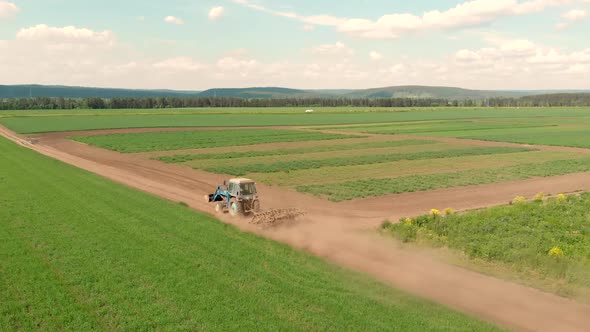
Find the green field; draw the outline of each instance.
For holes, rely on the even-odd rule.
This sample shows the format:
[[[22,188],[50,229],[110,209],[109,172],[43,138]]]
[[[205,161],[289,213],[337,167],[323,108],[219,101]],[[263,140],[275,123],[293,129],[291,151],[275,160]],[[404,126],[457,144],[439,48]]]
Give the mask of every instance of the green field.
[[[233,146],[251,145],[269,143],[315,141],[361,137],[357,136],[336,134],[328,134],[312,132],[289,130],[258,129],[242,129],[238,130],[214,130],[190,131],[158,132],[88,136],[78,136],[71,138],[77,141],[115,151],[126,153],[173,150]]]
[[[487,155],[533,151],[533,149],[504,147],[485,147],[479,148],[472,148],[437,150],[409,153],[393,153],[385,154],[381,153],[375,154],[352,157],[351,156],[319,159],[300,158],[299,160],[285,161],[280,161],[272,163],[255,163],[242,165],[238,165],[234,163],[227,165],[219,163],[214,166],[205,169],[206,171],[240,176],[255,172],[258,173],[266,173],[287,172],[310,169],[316,169],[326,167],[339,167],[359,165],[371,165],[406,160],[417,160],[447,158],[466,156]]]
[[[361,142],[361,143],[307,147],[286,149],[277,149],[254,151],[243,151],[215,153],[185,154],[166,156],[155,158],[168,163],[181,163],[196,160],[206,160],[229,159],[249,158],[273,156],[282,156],[342,151],[348,151],[378,148],[386,148],[404,146],[426,145],[435,143],[435,141],[429,140],[401,140],[397,141]]]
[[[100,113],[96,111],[88,113],[74,111],[65,116],[63,110],[57,113],[47,112],[45,116],[38,116],[37,112],[29,113],[25,111],[16,113],[24,116],[16,116],[14,112],[6,112],[0,123],[20,133],[32,133],[60,131],[154,127],[173,127],[266,126],[296,126],[361,124],[440,120],[491,119],[504,119],[508,118],[525,120],[532,118],[582,119],[587,122],[590,115],[590,109],[583,108],[515,109],[437,109],[415,110],[410,109],[389,111],[385,109],[363,109],[350,111],[346,107],[323,112],[319,109],[317,113],[304,114],[302,108],[295,114],[293,109],[275,109],[271,110],[265,109],[246,112],[219,109],[217,113],[175,112],[170,113],[154,112],[143,112],[122,114],[110,111]]]
[[[415,242],[440,247],[447,247],[465,254],[468,258],[482,266],[498,264],[505,269],[521,275],[526,280],[535,280],[537,285],[567,296],[580,296],[579,292],[590,294],[590,227],[588,209],[590,205],[590,193],[579,196],[562,197],[545,201],[522,203],[443,217],[423,216],[409,220],[403,220],[398,224],[386,223],[383,228],[385,232],[393,235],[407,242]]]
[[[409,135],[449,137],[504,142],[545,145],[590,148],[590,119],[583,117],[571,119],[573,118],[533,118],[529,119],[511,118],[507,119],[503,118],[472,121],[434,121],[402,123],[396,123],[373,125],[334,127],[324,128],[349,132],[389,135]]]
[[[0,138],[0,193],[0,258],[0,330],[159,330],[163,331],[196,330],[349,330],[380,331],[387,330],[414,331],[437,330],[460,331],[483,331],[495,328],[439,306],[415,299],[378,283],[365,276],[346,271],[283,245],[248,234],[181,206],[133,190],[43,156]]]
[[[487,169],[466,170],[455,172],[415,175],[393,178],[378,179],[374,178],[366,178],[359,180],[337,183],[298,186],[297,190],[303,192],[325,197],[335,202],[360,198],[376,197],[391,194],[410,192],[434,190],[435,189],[497,183],[527,179],[535,177],[546,177],[590,171],[590,158],[569,160],[556,160],[540,163],[525,164]]]

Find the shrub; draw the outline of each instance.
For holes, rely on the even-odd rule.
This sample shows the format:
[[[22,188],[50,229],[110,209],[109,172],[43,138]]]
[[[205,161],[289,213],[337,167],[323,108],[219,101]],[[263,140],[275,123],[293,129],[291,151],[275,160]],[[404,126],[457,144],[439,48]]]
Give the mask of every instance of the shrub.
[[[456,214],[456,211],[454,209],[450,208],[447,208],[443,211],[446,216],[450,216]]]
[[[515,197],[512,201],[512,204],[522,204],[527,202],[527,199],[523,196],[519,196]]]
[[[545,193],[541,193],[543,192],[536,194],[534,197],[534,201],[537,202],[541,202],[545,201],[546,197]]]
[[[565,194],[560,194],[556,196],[556,201],[559,202],[563,202],[567,201],[568,198],[567,197]]]

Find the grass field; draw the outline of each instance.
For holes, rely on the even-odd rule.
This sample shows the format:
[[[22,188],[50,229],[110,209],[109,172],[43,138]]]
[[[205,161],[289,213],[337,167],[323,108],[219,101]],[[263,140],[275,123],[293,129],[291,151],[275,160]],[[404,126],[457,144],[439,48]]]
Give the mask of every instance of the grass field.
[[[195,330],[349,330],[380,331],[393,329],[407,331],[443,330],[454,331],[491,331],[495,328],[444,308],[418,300],[382,285],[364,276],[346,271],[288,247],[247,234],[183,207],[133,190],[35,153],[0,138],[0,193],[0,258],[0,330],[160,330],[164,331]]]
[[[350,111],[346,107],[323,112],[320,108],[317,113],[305,114],[301,108],[295,114],[293,109],[276,109],[270,110],[264,109],[247,112],[219,109],[216,113],[191,111],[166,113],[161,110],[155,111],[128,111],[126,115],[111,111],[93,112],[76,111],[63,115],[64,111],[42,113],[47,116],[39,116],[38,112],[27,113],[28,111],[18,113],[6,112],[0,123],[20,133],[33,133],[59,131],[154,127],[176,127],[263,126],[295,126],[361,124],[440,120],[493,119],[528,119],[533,118],[580,119],[587,121],[590,116],[590,109],[585,108],[513,109],[437,109],[415,110],[409,109],[388,111],[387,109],[362,109]],[[32,116],[19,116],[29,114]]]
[[[590,295],[590,229],[588,209],[590,205],[590,193],[579,196],[561,197],[543,201],[522,203],[443,217],[423,216],[408,220],[403,220],[398,224],[387,223],[383,226],[384,231],[405,241],[445,247],[460,251],[475,262],[486,264],[499,264],[506,269],[525,276],[526,279],[540,281],[539,285],[564,295],[579,296],[580,291]]]

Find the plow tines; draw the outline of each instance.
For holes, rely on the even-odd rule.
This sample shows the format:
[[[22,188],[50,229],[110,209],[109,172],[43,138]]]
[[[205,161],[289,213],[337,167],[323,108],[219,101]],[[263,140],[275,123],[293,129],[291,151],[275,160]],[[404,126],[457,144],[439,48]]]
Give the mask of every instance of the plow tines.
[[[292,220],[298,217],[305,215],[304,211],[297,209],[275,209],[257,213],[256,213],[250,223],[263,226],[272,226],[287,220]]]

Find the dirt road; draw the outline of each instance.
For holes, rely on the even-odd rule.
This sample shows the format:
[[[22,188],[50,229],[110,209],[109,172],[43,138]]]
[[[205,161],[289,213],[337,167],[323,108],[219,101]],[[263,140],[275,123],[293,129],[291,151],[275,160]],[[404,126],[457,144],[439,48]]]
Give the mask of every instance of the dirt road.
[[[266,207],[301,207],[311,212],[305,221],[293,226],[264,231],[239,221],[220,216],[223,221],[234,224],[244,230],[287,243],[340,265],[369,274],[393,286],[516,330],[531,331],[587,331],[590,324],[590,306],[522,286],[486,276],[440,262],[424,254],[401,249],[390,241],[358,231],[359,227],[373,227],[386,218],[420,214],[431,208],[452,206],[458,209],[467,209],[505,203],[519,193],[529,196],[541,191],[569,192],[577,190],[590,190],[590,175],[585,173],[502,184],[447,189],[421,193],[394,195],[378,199],[355,201],[335,204],[313,197],[266,186],[259,187]],[[38,152],[135,188],[175,201],[184,202],[198,210],[211,213],[212,208],[201,198],[223,180],[223,176],[210,174],[181,166],[165,164],[131,155],[125,155],[92,147],[64,139],[67,134],[39,135],[35,145],[0,126],[0,134]]]

